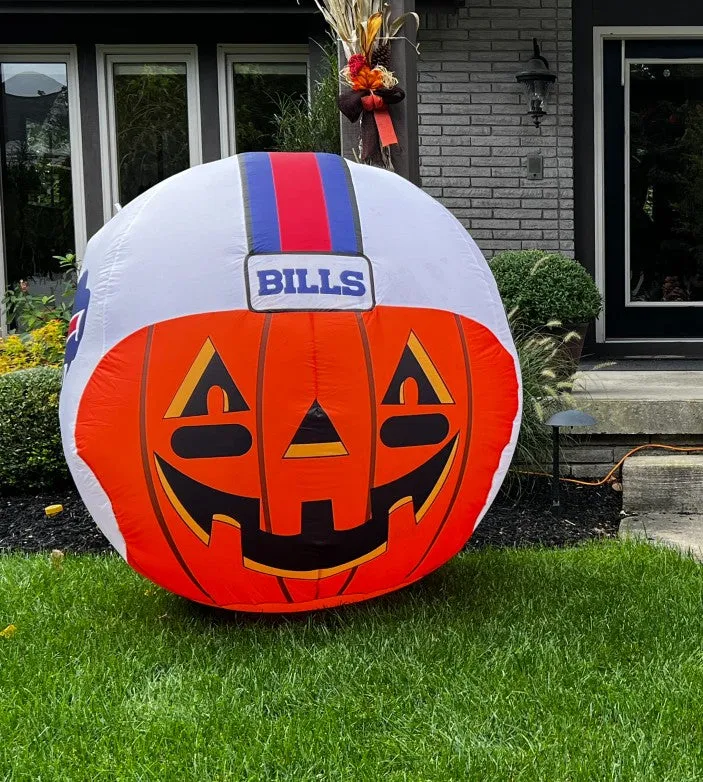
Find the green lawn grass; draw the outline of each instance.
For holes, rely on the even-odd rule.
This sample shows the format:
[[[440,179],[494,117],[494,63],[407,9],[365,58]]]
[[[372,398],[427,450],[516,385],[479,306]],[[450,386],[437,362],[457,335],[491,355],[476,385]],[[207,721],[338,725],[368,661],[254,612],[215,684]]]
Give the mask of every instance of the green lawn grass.
[[[601,543],[570,550],[508,550],[464,554],[419,585],[370,603],[304,617],[280,618],[220,614],[185,602],[146,583],[115,557],[67,557],[61,572],[51,567],[48,557],[0,556],[0,630],[10,622],[18,628],[11,638],[0,638],[0,780],[110,780],[199,780],[364,780],[501,780],[648,780],[680,782],[703,779],[703,569],[673,553],[634,544]]]

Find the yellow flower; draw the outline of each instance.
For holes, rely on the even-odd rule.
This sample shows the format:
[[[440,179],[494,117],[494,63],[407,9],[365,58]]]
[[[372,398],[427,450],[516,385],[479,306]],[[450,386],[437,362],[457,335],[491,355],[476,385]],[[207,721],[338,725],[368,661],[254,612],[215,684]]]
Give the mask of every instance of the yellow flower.
[[[61,570],[63,562],[65,555],[61,550],[56,549],[51,551],[50,557],[51,563],[53,568],[57,570]]]
[[[13,624],[9,624],[4,630],[0,631],[0,637],[5,638],[10,638],[16,633],[17,627]]]
[[[39,366],[51,366],[58,367],[62,366],[65,343],[66,323],[59,320],[52,320],[42,327],[36,329],[24,338],[15,335],[11,335],[5,338],[0,338],[0,375],[17,370]]]

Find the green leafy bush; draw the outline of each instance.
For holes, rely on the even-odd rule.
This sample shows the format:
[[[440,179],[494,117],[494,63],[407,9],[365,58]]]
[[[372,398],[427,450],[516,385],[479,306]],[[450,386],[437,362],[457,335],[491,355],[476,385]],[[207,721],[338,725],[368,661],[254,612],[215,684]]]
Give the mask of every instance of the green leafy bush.
[[[61,320],[67,326],[71,318],[78,274],[80,269],[80,262],[74,254],[69,253],[64,256],[52,256],[59,262],[62,278],[62,283],[58,301],[55,295],[36,295],[31,293],[31,284],[24,279],[16,286],[7,290],[5,294],[5,305],[10,326],[20,332],[33,331],[55,320]]]
[[[63,371],[54,368],[40,367],[0,375],[0,493],[20,493],[52,489],[69,481],[68,472],[62,449],[58,419],[58,403]]]
[[[586,270],[577,262],[563,255],[536,250],[510,251],[499,254],[489,263],[507,311],[516,310],[515,326],[534,330],[556,321],[567,326],[588,323],[600,313],[602,306],[601,297],[593,280]]]

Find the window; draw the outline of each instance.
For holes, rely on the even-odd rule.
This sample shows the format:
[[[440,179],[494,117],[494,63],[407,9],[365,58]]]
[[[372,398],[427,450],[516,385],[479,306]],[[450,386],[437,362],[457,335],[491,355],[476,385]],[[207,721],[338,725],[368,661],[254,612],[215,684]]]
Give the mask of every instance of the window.
[[[105,219],[112,217],[117,204],[124,205],[163,179],[201,162],[200,107],[199,102],[196,47],[151,47],[98,47],[98,80],[103,168],[103,194]]]
[[[76,62],[74,47],[27,47],[0,48],[0,181],[2,212],[0,243],[0,293],[26,279],[33,294],[51,294],[57,292],[59,266],[52,256],[72,252],[83,253],[85,242],[85,226],[83,200]],[[0,330],[6,328],[4,308],[0,306]]]
[[[308,98],[309,90],[308,46],[272,47],[242,47],[221,45],[218,49],[220,88],[220,112],[222,151],[223,156],[249,151],[271,151],[275,142],[275,118],[281,100],[291,99],[296,100]]]

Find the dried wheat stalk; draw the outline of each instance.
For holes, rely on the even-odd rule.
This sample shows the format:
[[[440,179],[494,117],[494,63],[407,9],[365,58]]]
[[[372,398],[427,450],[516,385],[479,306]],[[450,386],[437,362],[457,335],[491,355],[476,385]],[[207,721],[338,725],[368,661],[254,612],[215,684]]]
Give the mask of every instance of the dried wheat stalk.
[[[378,41],[396,38],[403,27],[411,18],[419,28],[420,18],[415,12],[409,12],[393,20],[390,3],[379,0],[314,0],[326,21],[342,43],[346,57],[361,53],[369,58],[374,46]]]

